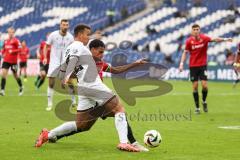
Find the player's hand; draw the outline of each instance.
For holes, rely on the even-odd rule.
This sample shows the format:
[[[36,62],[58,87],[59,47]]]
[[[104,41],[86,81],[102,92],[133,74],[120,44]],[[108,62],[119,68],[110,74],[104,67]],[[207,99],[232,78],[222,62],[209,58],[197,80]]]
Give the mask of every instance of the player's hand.
[[[231,42],[233,41],[232,38],[227,38],[229,39],[226,41]]]
[[[11,54],[12,52],[11,48],[8,52]]]
[[[145,57],[145,59],[140,59],[134,62],[134,63],[138,65],[142,65],[148,63],[148,61]]]
[[[226,38],[225,42],[226,41],[229,42],[233,42],[233,39],[231,38]]]
[[[67,86],[67,81],[69,80],[64,79],[61,81],[61,85],[62,89],[65,89],[66,84]]]
[[[47,63],[47,59],[45,57],[43,60],[43,64],[46,65]]]
[[[179,71],[182,72],[184,68],[184,67],[183,63],[180,63],[179,67]]]

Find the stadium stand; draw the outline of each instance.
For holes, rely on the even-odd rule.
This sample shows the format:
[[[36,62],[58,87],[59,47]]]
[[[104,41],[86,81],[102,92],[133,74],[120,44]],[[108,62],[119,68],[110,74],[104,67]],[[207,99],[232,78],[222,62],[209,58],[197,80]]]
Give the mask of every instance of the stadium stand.
[[[132,14],[144,9],[145,8],[145,4],[143,0],[115,0],[111,3],[107,0],[90,0],[72,0],[68,1],[62,0],[55,1],[49,0],[41,0],[37,1],[33,0],[28,0],[24,1],[18,0],[12,0],[10,4],[4,0],[0,0],[0,5],[1,9],[0,14],[0,25],[1,27],[0,32],[5,33],[8,27],[12,26],[17,29],[16,32],[16,36],[27,41],[31,49],[35,49],[41,40],[45,38],[44,35],[48,32],[58,29],[58,25],[60,21],[60,19],[65,18],[70,19],[71,22],[70,25],[73,26],[80,22],[90,24],[94,30],[103,28],[109,25],[109,20],[106,14],[108,9],[114,9],[115,13],[113,20],[115,22],[120,21],[122,18],[120,13],[123,7],[127,8],[128,14]],[[3,37],[7,35],[4,33]]]
[[[123,41],[131,41],[135,49],[124,50],[130,53],[128,59],[129,62],[141,57],[147,56],[155,63],[162,63],[170,58],[171,64],[177,64],[180,58],[185,39],[189,36],[190,27],[194,23],[200,24],[203,32],[211,36],[215,36],[233,37],[233,43],[210,44],[208,52],[210,61],[216,59],[229,49],[236,52],[236,44],[239,38],[240,24],[240,1],[236,0],[227,1],[225,0],[204,0],[195,2],[191,0],[177,0],[176,3],[169,3],[170,1],[166,0],[164,4],[145,14],[140,18],[121,24],[109,31],[103,39],[105,43],[113,42],[118,45]],[[25,39],[32,50],[36,49],[37,45],[44,37],[45,33],[52,31],[58,28],[58,24],[61,18],[66,18],[71,20],[71,27],[80,22],[90,24],[94,30],[106,28],[110,23],[109,18],[106,14],[108,10],[112,10],[116,13],[113,18],[114,23],[122,20],[121,11],[123,8],[127,8],[127,13],[131,15],[142,10],[147,6],[145,0],[114,0],[110,4],[108,0],[72,0],[68,1],[60,0],[56,1],[46,0],[41,0],[37,1],[31,0],[27,0],[23,2],[20,0],[11,0],[16,2],[9,6],[8,1],[0,0],[0,22],[1,28],[0,32],[5,32],[9,26],[17,27],[16,34],[20,39]],[[119,50],[112,50],[105,55],[105,60],[110,63],[112,56]]]

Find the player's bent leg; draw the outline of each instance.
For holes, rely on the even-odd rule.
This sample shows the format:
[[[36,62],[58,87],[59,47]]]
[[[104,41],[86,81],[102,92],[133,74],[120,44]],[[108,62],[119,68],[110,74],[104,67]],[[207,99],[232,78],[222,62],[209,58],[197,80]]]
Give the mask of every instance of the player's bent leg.
[[[90,129],[95,123],[99,117],[100,116],[93,116],[93,113],[92,115],[90,110],[85,110],[87,111],[77,111],[76,122],[77,127],[78,131],[82,131],[81,132],[90,130]]]
[[[59,126],[55,128],[50,131],[46,130],[48,129],[43,129],[40,134],[37,140],[36,139],[35,147],[41,147],[44,143],[51,142],[56,142],[57,140],[62,138],[68,136],[72,135],[78,132],[76,122],[74,121],[70,121],[72,122],[66,122]]]
[[[114,114],[115,120],[115,126],[117,130],[119,136],[120,144],[118,144],[117,148],[120,150],[132,152],[139,152],[140,150],[136,147],[130,144],[128,144],[128,136],[127,138],[128,132],[128,126],[126,117],[125,110],[123,106],[120,102],[118,98],[118,97],[114,96],[111,100],[104,104],[104,110],[105,108],[104,117],[105,115],[109,116],[113,116]]]

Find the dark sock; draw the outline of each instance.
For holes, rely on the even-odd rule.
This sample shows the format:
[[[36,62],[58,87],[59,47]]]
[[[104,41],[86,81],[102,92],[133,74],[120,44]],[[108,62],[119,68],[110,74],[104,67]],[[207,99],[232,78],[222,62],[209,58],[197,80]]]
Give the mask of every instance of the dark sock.
[[[44,83],[45,79],[40,79],[37,84],[37,88],[40,88],[43,83]]]
[[[203,102],[205,102],[207,97],[208,91],[208,89],[203,89],[202,92],[202,98]]]
[[[237,79],[235,82],[236,85],[240,80],[240,79]]]
[[[24,75],[24,78],[27,78],[27,75]]]
[[[6,79],[4,78],[2,78],[1,81],[1,90],[4,90],[5,88],[6,83]]]
[[[38,75],[35,82],[35,85],[37,85],[39,80],[41,79],[40,75]]]
[[[198,91],[194,91],[193,94],[195,104],[196,108],[199,108],[199,96]]]
[[[21,89],[22,87],[22,82],[20,78],[18,78],[16,79],[18,84]]]
[[[61,139],[61,138],[70,136],[76,134],[83,131],[79,130],[77,131],[73,131],[67,134],[62,135],[58,136],[57,135],[57,140]]]
[[[137,141],[135,140],[137,139],[135,139],[131,128],[128,121],[127,122],[128,132],[127,136],[129,141],[131,144]]]

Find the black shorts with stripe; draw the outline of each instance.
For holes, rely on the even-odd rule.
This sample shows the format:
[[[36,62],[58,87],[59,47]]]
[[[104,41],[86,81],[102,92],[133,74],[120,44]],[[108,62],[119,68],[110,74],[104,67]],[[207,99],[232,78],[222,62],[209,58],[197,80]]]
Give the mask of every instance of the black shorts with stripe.
[[[190,67],[190,79],[192,82],[200,80],[206,80],[206,81],[208,80],[207,75],[207,66],[201,66],[197,67]]]
[[[48,73],[49,65],[50,64],[46,64],[44,65],[41,61],[39,65],[40,65],[40,71],[45,71],[45,73]]]

